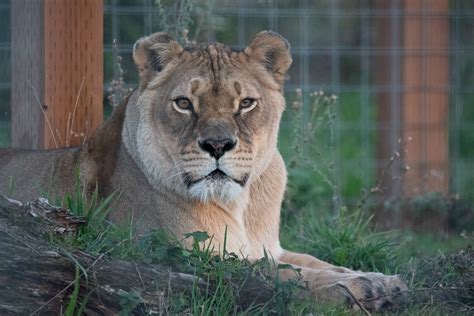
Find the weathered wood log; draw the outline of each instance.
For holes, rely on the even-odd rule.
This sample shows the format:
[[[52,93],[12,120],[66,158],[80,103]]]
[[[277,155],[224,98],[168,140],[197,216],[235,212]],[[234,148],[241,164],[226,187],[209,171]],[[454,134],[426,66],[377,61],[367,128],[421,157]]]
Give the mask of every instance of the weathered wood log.
[[[139,294],[140,304],[133,310],[133,314],[140,314],[146,311],[162,311],[163,301],[171,293],[189,293],[193,286],[198,286],[202,292],[212,295],[213,289],[212,281],[197,280],[195,276],[172,271],[170,267],[125,261],[109,258],[106,254],[95,256],[78,251],[71,254],[47,242],[44,237],[52,233],[74,233],[77,227],[84,222],[84,218],[72,216],[67,210],[50,206],[45,199],[23,204],[0,196],[0,315],[19,314],[58,314],[64,311],[69,303],[74,287],[79,285],[78,302],[87,302],[84,312],[88,314],[117,314],[124,308],[120,301],[128,293]],[[257,280],[250,280],[241,288],[237,303],[243,310],[253,303],[266,303],[273,295],[273,289],[264,282]],[[76,270],[80,265],[80,277],[76,279]]]

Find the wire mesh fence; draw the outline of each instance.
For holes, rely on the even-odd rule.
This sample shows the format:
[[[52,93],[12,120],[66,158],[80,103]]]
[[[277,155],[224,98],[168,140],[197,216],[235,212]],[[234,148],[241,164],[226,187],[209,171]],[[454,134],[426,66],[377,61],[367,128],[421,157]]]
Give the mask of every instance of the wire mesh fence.
[[[411,148],[418,153],[410,158],[411,168],[423,171],[412,178],[424,179],[420,185],[427,185],[431,178],[443,178],[447,185],[446,193],[457,193],[467,198],[474,198],[474,66],[474,38],[472,34],[474,19],[474,2],[461,0],[409,1],[394,0],[380,1],[358,0],[293,1],[287,0],[209,0],[205,1],[192,1],[190,39],[198,41],[219,41],[237,48],[244,48],[254,35],[262,30],[271,29],[284,35],[292,45],[293,60],[285,90],[290,104],[295,98],[296,89],[302,89],[302,102],[307,109],[311,103],[310,93],[321,90],[338,96],[336,111],[334,142],[335,177],[343,196],[348,200],[359,198],[361,189],[373,186],[380,170],[390,159],[391,154],[399,151],[400,141],[415,136]],[[132,45],[138,37],[158,31],[162,24],[163,14],[154,0],[105,0],[104,5],[104,82],[106,86],[114,76],[112,41],[116,39],[118,43],[118,52],[122,56],[125,82],[131,87],[137,84],[137,76],[131,56]],[[9,13],[10,1],[1,0],[0,5],[0,110],[0,145],[8,145],[9,116],[10,44]],[[291,155],[291,110],[283,119],[280,145],[284,154]],[[402,165],[394,165],[390,171],[390,197],[402,194],[404,183],[399,181]],[[164,14],[172,20],[180,1],[158,1],[164,8]],[[444,147],[447,148],[446,158],[431,159]],[[437,69],[447,69],[446,75],[437,73]],[[431,119],[435,112],[442,118]],[[410,118],[418,119],[414,124]],[[442,183],[434,189],[444,187]]]
[[[0,31],[0,146],[9,144],[10,132],[10,114],[9,116],[10,110],[10,10],[9,1],[0,1],[0,26],[2,31]]]

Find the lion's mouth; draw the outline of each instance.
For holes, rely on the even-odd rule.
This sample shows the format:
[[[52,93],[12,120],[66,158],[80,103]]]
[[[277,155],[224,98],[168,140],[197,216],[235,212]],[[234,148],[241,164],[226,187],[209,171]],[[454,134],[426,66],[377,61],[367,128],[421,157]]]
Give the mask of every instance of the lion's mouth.
[[[246,173],[242,179],[236,179],[228,175],[224,172],[221,170],[217,168],[209,174],[198,179],[192,179],[191,175],[189,173],[185,173],[183,177],[184,177],[184,181],[188,188],[202,181],[222,181],[231,180],[237,183],[243,187],[246,183],[248,179],[248,175]]]
[[[227,178],[231,178],[228,175],[219,169],[217,169],[211,172],[211,173],[204,177],[204,179],[211,180],[222,180]]]

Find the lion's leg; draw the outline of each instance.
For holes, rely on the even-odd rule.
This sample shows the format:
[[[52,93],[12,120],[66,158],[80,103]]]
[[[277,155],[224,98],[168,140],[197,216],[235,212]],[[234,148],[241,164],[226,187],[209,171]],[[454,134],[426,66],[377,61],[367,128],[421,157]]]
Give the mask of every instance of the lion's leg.
[[[366,273],[353,271],[349,269],[335,266],[309,255],[282,250],[278,241],[279,231],[279,220],[280,208],[286,180],[286,173],[284,164],[281,157],[277,152],[267,170],[259,179],[252,184],[252,193],[249,207],[246,213],[246,231],[250,240],[259,241],[254,244],[254,249],[266,248],[271,255],[278,254],[275,260],[275,264],[286,263],[301,271],[301,275],[293,269],[278,269],[278,275],[283,279],[298,278],[307,283],[310,295],[319,302],[348,303],[357,309],[359,305],[368,310],[378,310],[388,305],[397,302],[401,292],[406,289],[406,285],[397,277],[388,276],[378,273]],[[255,259],[261,258],[257,255],[254,255]]]
[[[342,273],[354,273],[354,271],[343,267],[339,267],[318,259],[310,255],[293,252],[285,250],[279,258],[280,261],[286,263],[299,266],[313,269],[324,270],[329,270]]]

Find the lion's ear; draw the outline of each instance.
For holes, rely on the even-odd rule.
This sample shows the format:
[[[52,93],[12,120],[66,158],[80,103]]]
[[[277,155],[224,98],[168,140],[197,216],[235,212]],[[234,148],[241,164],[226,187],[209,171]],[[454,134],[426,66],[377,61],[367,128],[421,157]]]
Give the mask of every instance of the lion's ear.
[[[135,44],[133,48],[133,58],[139,72],[140,78],[140,86],[146,85],[153,73],[162,71],[169,62],[176,56],[180,55],[183,51],[182,47],[173,37],[166,33],[161,32],[155,33],[149,36],[140,38]]]
[[[284,77],[292,62],[290,50],[290,45],[284,37],[277,33],[270,31],[264,31],[257,34],[248,47],[243,51],[258,62],[262,63],[266,69],[270,72],[279,84],[283,84]]]

